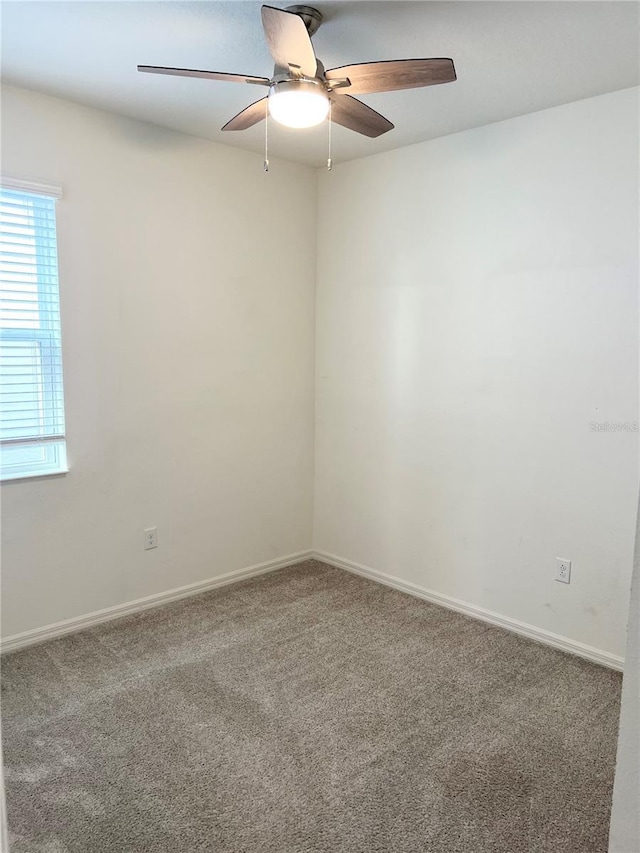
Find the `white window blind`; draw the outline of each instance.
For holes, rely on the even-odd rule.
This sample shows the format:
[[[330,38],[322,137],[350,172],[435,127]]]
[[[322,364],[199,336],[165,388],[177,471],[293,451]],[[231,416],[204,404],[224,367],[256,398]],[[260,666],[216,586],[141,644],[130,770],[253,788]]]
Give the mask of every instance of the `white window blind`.
[[[1,186],[0,194],[0,477],[6,479],[62,472],[66,471],[66,455],[55,210],[56,196],[42,191],[26,191],[15,186]]]

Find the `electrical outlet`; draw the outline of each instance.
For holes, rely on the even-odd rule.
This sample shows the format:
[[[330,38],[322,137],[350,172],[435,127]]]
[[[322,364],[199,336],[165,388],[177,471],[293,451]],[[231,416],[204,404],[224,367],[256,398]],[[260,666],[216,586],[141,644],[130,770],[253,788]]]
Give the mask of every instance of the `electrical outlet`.
[[[556,570],[555,579],[556,581],[568,584],[570,583],[571,569],[571,562],[572,561],[557,557],[556,560]]]
[[[144,530],[144,549],[147,550],[153,549],[158,547],[158,534],[157,527],[153,527]]]

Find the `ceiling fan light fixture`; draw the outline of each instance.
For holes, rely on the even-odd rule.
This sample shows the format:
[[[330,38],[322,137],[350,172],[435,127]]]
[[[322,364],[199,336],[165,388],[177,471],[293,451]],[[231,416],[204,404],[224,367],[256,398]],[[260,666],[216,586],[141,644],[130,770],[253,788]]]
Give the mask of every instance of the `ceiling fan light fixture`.
[[[329,111],[329,99],[327,91],[321,81],[306,79],[289,79],[273,83],[270,88],[268,100],[269,112],[272,118],[279,123],[290,128],[308,128],[318,125],[326,119]]]
[[[272,116],[274,120],[289,128],[306,128],[318,125],[329,116],[331,122],[371,138],[376,138],[394,128],[393,123],[353,95],[379,93],[418,88],[455,81],[456,75],[453,59],[447,58],[400,59],[358,63],[325,70],[323,63],[317,59],[311,37],[322,23],[322,15],[317,9],[304,5],[296,5],[283,9],[264,4],[261,8],[262,24],[269,51],[275,64],[272,78],[175,67],[139,65],[138,70],[143,72],[248,84],[268,87],[268,94],[248,105],[222,127],[222,131],[243,131]],[[265,123],[265,148],[267,139],[267,123]]]

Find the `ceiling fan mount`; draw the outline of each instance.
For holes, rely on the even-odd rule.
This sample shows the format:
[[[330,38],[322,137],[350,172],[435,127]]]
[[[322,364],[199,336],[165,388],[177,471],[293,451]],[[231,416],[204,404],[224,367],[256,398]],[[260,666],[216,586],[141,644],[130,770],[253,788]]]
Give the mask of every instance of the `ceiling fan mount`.
[[[293,5],[286,7],[286,10],[295,14],[302,18],[310,38],[316,33],[322,23],[323,17],[320,11],[311,6],[303,5]]]
[[[224,125],[223,131],[245,130],[266,118],[268,112],[273,118],[286,126],[294,128],[310,127],[320,123],[330,114],[331,121],[374,139],[394,128],[392,122],[352,95],[367,94],[417,88],[454,81],[457,77],[451,58],[407,59],[362,63],[325,70],[323,64],[316,57],[311,38],[322,23],[322,14],[312,6],[294,5],[284,9],[263,5],[261,9],[262,23],[267,43],[275,64],[272,78],[192,69],[139,65],[138,70],[144,72],[243,83],[268,87],[268,94],[251,104]]]

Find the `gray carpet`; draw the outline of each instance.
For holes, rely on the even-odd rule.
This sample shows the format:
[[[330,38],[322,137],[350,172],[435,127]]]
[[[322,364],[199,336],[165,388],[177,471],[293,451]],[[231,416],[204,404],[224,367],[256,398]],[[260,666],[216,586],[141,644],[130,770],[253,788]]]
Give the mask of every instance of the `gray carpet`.
[[[12,853],[436,853],[593,853],[606,850],[617,731],[620,675],[316,562],[306,563],[9,655],[3,662],[3,729]]]

